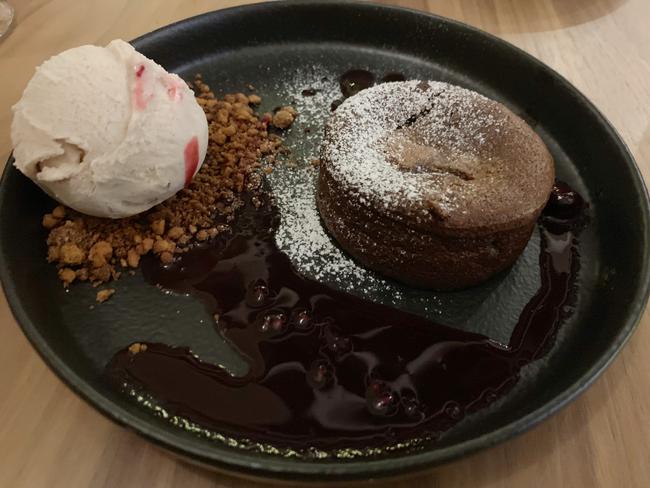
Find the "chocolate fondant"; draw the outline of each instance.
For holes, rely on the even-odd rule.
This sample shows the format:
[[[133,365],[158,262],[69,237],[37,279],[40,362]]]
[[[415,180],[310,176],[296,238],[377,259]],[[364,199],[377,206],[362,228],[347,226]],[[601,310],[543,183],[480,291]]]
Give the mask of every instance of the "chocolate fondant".
[[[478,284],[513,264],[528,242],[536,221],[550,194],[555,176],[552,157],[539,136],[520,118],[503,105],[472,91],[442,82],[412,80],[382,84],[362,91],[343,102],[326,124],[321,156],[318,195],[319,210],[326,227],[342,247],[363,265],[407,284],[438,289],[453,289]]]

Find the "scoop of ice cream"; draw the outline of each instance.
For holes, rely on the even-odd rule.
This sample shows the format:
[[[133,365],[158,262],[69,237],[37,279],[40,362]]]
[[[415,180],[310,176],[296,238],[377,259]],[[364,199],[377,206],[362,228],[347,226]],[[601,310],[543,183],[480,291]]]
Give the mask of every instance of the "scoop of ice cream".
[[[59,202],[80,212],[100,217],[121,218],[142,212],[170,197],[189,183],[200,167],[206,154],[208,135],[207,121],[193,94],[184,81],[136,51],[132,46],[121,40],[114,40],[105,47],[87,45],[64,51],[43,63],[28,84],[21,99],[13,108],[14,115],[11,132],[14,149],[15,166]]]

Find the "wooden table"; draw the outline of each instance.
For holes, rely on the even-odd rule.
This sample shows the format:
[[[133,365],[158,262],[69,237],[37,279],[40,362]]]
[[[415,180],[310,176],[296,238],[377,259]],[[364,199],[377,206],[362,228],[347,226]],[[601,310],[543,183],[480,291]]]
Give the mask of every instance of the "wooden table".
[[[47,368],[25,340],[8,309],[4,296],[0,293],[0,487],[111,487],[144,486],[241,487],[258,485],[205,471],[178,461],[133,434],[115,426],[74,395]],[[646,487],[650,484],[650,354],[642,347],[650,347],[650,315],[646,313],[637,332],[622,354],[589,391],[555,417],[525,435],[497,447],[410,480],[385,484],[400,487]],[[500,36],[540,58],[570,80],[600,108],[621,133],[635,155],[646,177],[650,177],[650,46],[650,0],[405,0],[392,2],[458,19]],[[59,51],[85,43],[104,44],[115,37],[130,39],[158,27],[192,15],[245,2],[232,1],[186,0],[10,0],[16,8],[16,27],[0,45],[0,159],[5,162],[10,151],[10,108],[18,99],[35,66]]]

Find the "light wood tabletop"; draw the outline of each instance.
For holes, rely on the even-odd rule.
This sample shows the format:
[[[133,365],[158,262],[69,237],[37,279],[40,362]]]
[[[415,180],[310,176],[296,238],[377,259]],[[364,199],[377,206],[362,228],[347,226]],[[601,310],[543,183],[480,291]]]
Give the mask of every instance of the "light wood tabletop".
[[[4,295],[0,294],[0,487],[120,487],[141,486],[244,487],[260,485],[214,473],[180,462],[137,436],[111,423],[72,393],[53,375],[28,344],[9,311]],[[411,487],[649,487],[650,479],[650,353],[650,316],[647,312],[631,342],[596,384],[571,405],[527,434],[486,451],[408,480],[390,482],[384,486]],[[530,52],[566,77],[593,101],[620,132],[634,154],[646,178],[650,177],[650,0],[405,0],[390,2],[454,18],[486,30]],[[196,0],[10,0],[16,11],[15,28],[0,44],[0,159],[5,162],[10,151],[10,108],[18,99],[36,66],[53,54],[84,43],[103,44],[114,38],[130,39],[171,22],[200,13],[247,2]]]

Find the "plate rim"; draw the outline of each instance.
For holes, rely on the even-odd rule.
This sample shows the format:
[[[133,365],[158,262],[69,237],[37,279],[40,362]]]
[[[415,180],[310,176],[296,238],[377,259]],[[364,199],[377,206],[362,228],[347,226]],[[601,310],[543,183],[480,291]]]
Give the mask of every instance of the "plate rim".
[[[30,343],[50,369],[75,393],[107,418],[187,460],[224,472],[267,482],[274,479],[312,481],[365,479],[371,477],[391,477],[418,472],[482,450],[524,433],[555,414],[591,386],[618,355],[637,327],[646,308],[650,291],[650,257],[646,252],[639,273],[642,279],[635,290],[630,312],[612,343],[597,359],[586,372],[561,393],[526,415],[497,429],[451,446],[426,451],[396,455],[387,458],[346,461],[299,461],[283,458],[267,457],[217,444],[210,448],[196,444],[193,440],[179,436],[170,429],[147,421],[130,412],[97,391],[93,385],[82,378],[56,354],[29,318],[9,274],[4,252],[0,252],[0,280],[9,307],[17,323]],[[336,4],[363,9],[392,11],[431,18],[473,34],[487,38],[491,43],[511,51],[536,67],[548,72],[586,106],[621,152],[630,170],[642,217],[643,245],[646,249],[650,240],[650,200],[645,182],[636,161],[624,140],[609,121],[590,100],[563,76],[531,54],[492,34],[462,22],[423,11],[397,6],[352,0],[287,0],[275,2],[265,2],[236,6],[207,12],[177,21],[140,36],[130,42],[136,45],[156,41],[156,36],[177,27],[213,17],[274,6],[285,8],[292,6],[331,6]],[[7,180],[9,173],[16,170],[10,155],[0,180],[0,187]]]

